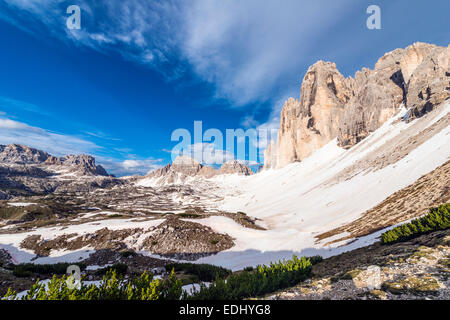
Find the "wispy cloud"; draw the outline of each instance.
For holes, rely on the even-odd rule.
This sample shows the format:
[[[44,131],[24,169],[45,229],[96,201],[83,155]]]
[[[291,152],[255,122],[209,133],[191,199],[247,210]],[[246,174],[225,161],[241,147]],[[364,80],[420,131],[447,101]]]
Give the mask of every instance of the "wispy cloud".
[[[108,158],[98,157],[98,161],[103,165],[108,172],[111,172],[118,176],[143,175],[162,167],[162,159],[143,159],[139,160],[135,159],[129,159],[121,161],[116,161],[118,160]]]
[[[114,141],[121,141],[121,139],[119,138],[115,138],[106,133],[99,131],[95,132],[89,131],[84,131],[85,134],[99,139]]]
[[[240,1],[209,1],[197,0],[186,9],[185,40],[181,44],[183,52],[200,76],[216,85],[218,97],[225,97],[238,105],[256,101],[274,99],[274,89],[281,86],[286,86],[291,90],[296,84],[287,85],[286,79],[295,79],[305,63],[305,58],[322,34],[342,17],[341,13],[348,7],[350,1],[301,1],[293,0],[275,1],[271,0],[265,1],[252,0]]]
[[[55,0],[42,2],[38,0],[5,0],[9,7],[20,11],[15,14],[10,12],[7,17],[23,28],[34,31],[34,25],[44,25],[55,38],[79,46],[86,46],[103,53],[118,52],[126,59],[153,68],[164,74],[169,81],[177,78],[186,70],[193,71],[200,80],[213,85],[212,97],[227,101],[230,107],[239,107],[254,103],[269,103],[272,107],[267,121],[261,124],[256,121],[251,110],[242,121],[243,127],[279,128],[279,114],[285,100],[290,96],[298,96],[299,77],[310,62],[309,57],[314,50],[321,46],[321,41],[335,25],[345,17],[345,13],[354,3],[350,0],[337,1],[333,0],[309,1],[287,0],[250,0],[242,1],[236,0],[222,1],[200,0],[185,1],[167,0],[144,1],[140,0],[116,1],[82,0],[78,2],[82,10],[82,30],[68,30],[65,26],[65,2]],[[263,141],[260,146],[267,145],[268,141]]]
[[[277,0],[216,1],[204,0],[195,0],[187,2],[174,0],[154,1],[131,0],[125,1],[99,1],[85,0],[79,1],[82,11],[82,30],[69,30],[65,28],[65,8],[62,1],[16,0],[5,0],[11,7],[22,10],[35,19],[35,23],[46,25],[51,33],[63,40],[104,52],[118,51],[124,58],[154,67],[170,78],[176,77],[186,63],[203,80],[215,86],[215,97],[228,100],[231,106],[238,106],[257,101],[278,99],[282,87],[291,92],[298,85],[292,81],[304,67],[305,59],[321,37],[342,17],[342,13],[352,4],[350,0],[337,1],[331,0],[311,1],[285,0],[281,3]],[[18,25],[23,15],[17,14]],[[29,18],[25,25],[32,28]]]
[[[68,154],[79,153],[92,153],[101,149],[101,147],[92,142],[73,136],[53,132],[40,128],[31,126],[25,123],[5,118],[0,118],[0,144],[7,144],[14,143],[26,145],[40,149],[59,156]]]
[[[41,115],[48,115],[50,114],[43,110],[38,106],[34,104],[22,101],[0,96],[0,109],[7,110],[11,110],[15,111],[19,109],[25,111],[35,113]]]
[[[88,140],[75,136],[53,132],[42,128],[31,126],[25,123],[2,117],[0,113],[0,144],[10,144],[12,143],[25,145],[45,151],[56,156],[61,156],[69,154],[89,154],[95,156],[98,163],[103,165],[109,172],[119,176],[139,174],[144,174],[161,166],[161,159],[137,159],[133,154],[126,154],[130,159],[119,159],[102,155],[103,154],[109,152],[102,147]],[[133,150],[126,149],[130,152]]]

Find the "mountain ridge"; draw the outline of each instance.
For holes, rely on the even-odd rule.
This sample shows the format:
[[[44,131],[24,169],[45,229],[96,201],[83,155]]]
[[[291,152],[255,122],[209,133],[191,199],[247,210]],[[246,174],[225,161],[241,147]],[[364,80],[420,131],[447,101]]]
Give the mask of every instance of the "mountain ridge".
[[[347,149],[357,144],[378,128],[399,111],[402,105],[407,106],[409,120],[420,117],[450,98],[449,66],[450,47],[441,47],[430,44],[418,42],[404,49],[397,49],[387,53],[377,61],[373,70],[365,68],[355,73],[354,77],[345,78],[338,70],[335,63],[319,61],[309,68],[302,81],[300,99],[291,98],[287,100],[281,112],[279,132],[277,142],[272,141],[264,153],[264,169],[281,168],[292,162],[301,161],[336,137],[340,147]]]

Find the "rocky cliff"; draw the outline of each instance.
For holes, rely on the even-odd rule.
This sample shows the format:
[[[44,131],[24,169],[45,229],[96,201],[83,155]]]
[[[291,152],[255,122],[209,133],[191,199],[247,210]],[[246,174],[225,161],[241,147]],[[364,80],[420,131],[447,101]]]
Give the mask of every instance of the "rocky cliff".
[[[36,149],[30,148],[26,146],[14,144],[8,145],[0,145],[0,163],[5,163],[28,164],[37,164],[45,162],[48,158],[52,157],[47,153]]]
[[[226,162],[217,170],[212,167],[202,165],[198,161],[186,156],[179,156],[174,160],[172,164],[169,164],[164,167],[151,172],[140,180],[154,179],[158,180],[158,185],[167,184],[183,184],[189,176],[190,177],[211,178],[218,175],[229,174],[252,175],[253,171],[247,166],[239,162],[234,160]]]
[[[60,166],[63,168],[80,175],[93,175],[108,176],[108,174],[104,168],[100,165],[96,165],[95,158],[88,155],[70,155],[58,158],[51,155],[46,152],[25,146],[14,144],[8,145],[0,145],[0,164],[5,164],[28,165],[34,164],[36,165],[40,164],[46,166]]]
[[[337,69],[334,63],[320,61],[309,68],[302,82],[300,100],[290,98],[285,104],[281,113],[277,144],[271,143],[265,153],[265,168],[280,168],[290,163],[304,159],[336,137],[340,147],[350,148],[359,142],[381,126],[385,121],[397,113],[402,104],[409,109],[409,120],[422,116],[449,98],[450,80],[449,66],[450,48],[441,47],[424,43],[416,43],[404,49],[397,49],[384,55],[376,64],[373,70],[364,68],[352,77],[345,78]]]
[[[235,174],[244,175],[248,176],[253,174],[253,171],[247,166],[235,160],[233,160],[224,163],[219,170],[217,170],[215,174],[217,175],[226,174]]]
[[[56,157],[51,155],[46,152],[21,145],[13,144],[9,145],[0,145],[0,187],[1,191],[0,198],[7,199],[14,196],[55,193],[60,193],[88,191],[98,188],[102,188],[112,184],[119,184],[122,182],[110,176],[102,166],[96,164],[94,157],[86,155],[70,155],[62,157]]]

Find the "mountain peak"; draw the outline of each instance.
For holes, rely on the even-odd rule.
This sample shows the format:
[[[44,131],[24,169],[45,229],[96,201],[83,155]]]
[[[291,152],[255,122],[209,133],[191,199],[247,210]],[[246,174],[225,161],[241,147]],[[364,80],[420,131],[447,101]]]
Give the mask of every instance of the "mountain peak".
[[[396,49],[383,55],[377,62],[373,70],[364,68],[352,77],[345,78],[337,69],[334,63],[322,61],[317,62],[309,68],[302,82],[300,100],[291,98],[285,104],[281,113],[277,145],[266,149],[265,158],[269,159],[264,168],[281,168],[292,162],[301,161],[337,137],[339,147],[348,149],[367,137],[370,133],[376,130],[399,111],[402,104],[410,110],[410,119],[420,117],[450,98],[448,87],[448,60],[450,49],[430,44],[418,42],[403,49]]]
[[[10,163],[27,164],[37,164],[42,163],[46,161],[50,155],[43,151],[26,146],[18,144],[11,144],[7,145],[0,145],[0,162]]]
[[[108,176],[108,174],[102,166],[96,165],[95,158],[89,155],[69,155],[62,157],[56,157],[51,155],[46,152],[28,146],[17,144],[11,144],[9,145],[0,145],[0,163],[12,164],[29,165],[58,166],[63,166],[67,168],[72,172],[77,172],[83,175],[95,175]]]

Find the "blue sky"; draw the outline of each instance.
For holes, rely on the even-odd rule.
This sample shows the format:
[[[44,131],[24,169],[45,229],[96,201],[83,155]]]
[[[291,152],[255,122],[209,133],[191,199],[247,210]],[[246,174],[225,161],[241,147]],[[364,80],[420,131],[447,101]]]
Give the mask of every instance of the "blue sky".
[[[407,1],[322,0],[316,1],[286,0],[231,0],[151,1],[139,0],[117,1],[74,1],[0,0],[0,143],[22,143],[59,155],[70,153],[89,153],[113,173],[121,175],[147,172],[170,161],[170,151],[177,143],[171,141],[171,133],[178,128],[193,130],[193,121],[202,120],[204,129],[216,128],[224,132],[228,128],[276,128],[279,123],[279,114],[285,100],[291,96],[298,98],[300,94],[300,83],[308,67],[318,60],[333,61],[346,77],[365,67],[373,68],[376,61],[386,52],[421,41],[447,46],[450,38],[448,19],[450,8],[450,1]],[[367,30],[366,25],[366,8],[373,3],[381,7],[382,30]],[[81,30],[70,30],[66,28],[67,7],[74,4],[81,6]]]

